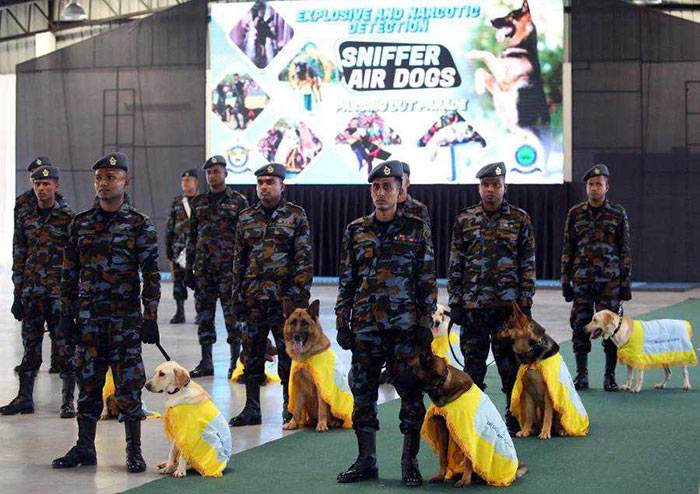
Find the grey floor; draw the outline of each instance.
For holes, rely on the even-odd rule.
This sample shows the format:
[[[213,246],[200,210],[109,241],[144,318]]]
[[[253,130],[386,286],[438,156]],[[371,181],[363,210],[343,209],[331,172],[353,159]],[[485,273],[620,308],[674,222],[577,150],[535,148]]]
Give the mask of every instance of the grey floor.
[[[149,469],[143,474],[127,474],[124,469],[124,435],[122,425],[115,421],[99,422],[97,436],[98,466],[66,471],[51,470],[50,465],[52,459],[65,453],[75,442],[77,431],[76,420],[63,420],[58,417],[60,398],[60,379],[48,373],[49,342],[47,337],[44,343],[44,363],[38,376],[35,391],[35,415],[0,416],[0,493],[104,493],[119,492],[159,478],[155,466],[166,458],[168,449],[160,420],[147,420],[143,426],[143,450]],[[17,381],[12,369],[20,361],[22,353],[20,326],[11,316],[12,289],[8,273],[2,273],[0,283],[0,404],[6,404],[16,395]],[[167,322],[175,311],[171,284],[164,282],[159,317],[162,344],[173,358],[190,370],[198,362],[199,356],[192,300],[187,303],[187,324],[170,326]],[[228,418],[242,408],[245,397],[244,386],[227,382],[228,355],[221,311],[217,314],[217,327],[219,338],[214,350],[216,373],[215,377],[197,380],[212,394],[214,402]],[[242,451],[289,434],[281,429],[281,386],[269,385],[262,389],[263,425],[233,430],[234,453]],[[534,316],[558,341],[569,339],[568,318],[569,308],[557,290],[540,290],[535,297]],[[633,301],[626,305],[626,313],[632,316],[692,297],[700,297],[700,288],[686,293],[660,292],[635,292]],[[336,347],[333,309],[336,293],[336,286],[320,286],[313,289],[312,296],[321,300],[321,323],[333,342],[340,359],[349,367],[350,354]],[[143,355],[148,375],[163,359],[154,347],[145,345]],[[162,396],[151,394],[144,390],[143,399],[149,409],[162,411]],[[392,388],[383,386],[381,401],[396,397]],[[440,301],[446,303],[446,292],[441,288]]]

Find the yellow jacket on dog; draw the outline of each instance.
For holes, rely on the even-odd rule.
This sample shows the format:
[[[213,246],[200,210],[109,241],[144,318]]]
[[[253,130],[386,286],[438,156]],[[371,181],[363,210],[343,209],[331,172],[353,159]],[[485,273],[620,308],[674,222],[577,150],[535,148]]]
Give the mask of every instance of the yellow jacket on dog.
[[[192,404],[181,404],[167,409],[163,416],[165,431],[169,440],[175,440],[178,448],[188,463],[198,471],[202,476],[221,477],[229,461],[232,450],[231,436],[228,424],[223,416],[210,399],[202,403]]]
[[[448,463],[447,478],[464,472],[463,460],[465,455],[471,460],[474,471],[490,485],[501,486],[508,486],[514,481],[518,467],[518,460],[515,448],[506,426],[498,411],[486,394],[474,384],[470,390],[461,395],[458,399],[442,407],[438,407],[432,404],[427,411],[421,431],[423,437],[435,453],[439,455],[438,431],[436,421],[432,418],[437,415],[444,418],[452,440],[448,449]]]
[[[302,369],[308,370],[313,377],[316,387],[320,391],[322,398],[330,407],[331,413],[334,417],[343,420],[343,428],[352,428],[353,398],[349,390],[347,382],[347,375],[338,368],[335,353],[330,348],[303,361],[292,361],[289,383],[289,403],[288,410],[293,414],[296,402],[297,394],[295,375]],[[308,417],[302,415],[301,420],[302,425],[307,423]]]
[[[278,374],[272,370],[268,369],[268,365],[271,362],[266,362],[265,367],[265,374],[267,383],[281,383],[281,380]],[[230,382],[237,382],[243,374],[244,368],[244,364],[238,358],[236,367],[230,378]]]
[[[581,400],[575,388],[567,367],[562,358],[560,353],[535,363],[520,366],[517,375],[512,394],[510,410],[523,427],[525,417],[521,405],[521,397],[523,388],[522,381],[524,374],[529,370],[538,370],[542,375],[554,409],[560,415],[561,425],[567,434],[573,436],[583,436],[587,434],[589,426],[589,418]]]
[[[448,341],[448,333],[434,338],[431,345],[432,350],[435,355],[445,358],[447,363],[450,364],[450,359],[448,355],[450,345],[455,343],[458,338],[456,334],[450,331]]]
[[[651,321],[633,321],[633,328],[631,337],[622,347],[618,348],[618,357],[620,361],[636,370],[642,370],[667,366],[682,366],[686,365],[695,366],[698,361],[691,341],[692,333],[692,326],[688,321],[665,319]]]

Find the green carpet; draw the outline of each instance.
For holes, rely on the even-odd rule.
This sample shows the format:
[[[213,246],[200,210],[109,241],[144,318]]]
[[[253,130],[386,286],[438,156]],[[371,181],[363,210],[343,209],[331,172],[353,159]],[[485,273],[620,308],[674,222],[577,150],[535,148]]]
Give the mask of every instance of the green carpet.
[[[529,473],[509,487],[508,491],[528,493],[582,492],[647,493],[697,493],[700,477],[700,374],[697,367],[691,369],[691,384],[696,388],[687,393],[680,390],[681,372],[675,369],[667,390],[653,390],[653,384],[661,379],[662,371],[654,370],[645,373],[644,391],[636,395],[627,392],[609,393],[602,391],[603,353],[599,342],[595,342],[590,364],[591,389],[580,394],[591,420],[590,434],[582,438],[555,438],[544,441],[533,438],[514,440],[520,461],[529,465]],[[334,431],[323,434],[304,431],[232,456],[232,470],[220,479],[203,479],[193,471],[184,479],[164,478],[129,491],[135,493],[190,493],[227,492],[303,494],[343,492],[407,492],[400,482],[400,460],[402,437],[398,429],[398,399],[380,406],[381,430],[378,434],[379,481],[342,485],[335,482],[336,474],[351,464],[356,456],[356,442],[352,431]],[[648,314],[639,319],[681,318],[690,320],[695,328],[700,328],[700,299],[691,299]],[[492,366],[487,377],[488,392],[499,410],[506,406],[496,369]],[[423,474],[428,480],[437,470],[437,460],[424,442],[419,457]],[[571,371],[575,368],[570,341],[562,344],[562,353]],[[415,491],[452,489],[451,485],[431,485],[427,484]],[[495,492],[497,488],[480,485],[469,488],[481,492]],[[627,369],[618,367],[618,382],[625,378]],[[696,349],[700,346],[697,330],[694,337]]]

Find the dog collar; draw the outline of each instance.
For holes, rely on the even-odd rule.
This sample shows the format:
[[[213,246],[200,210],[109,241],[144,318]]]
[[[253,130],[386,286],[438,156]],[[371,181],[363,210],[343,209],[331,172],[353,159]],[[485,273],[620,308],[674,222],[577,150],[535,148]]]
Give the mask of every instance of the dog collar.
[[[444,371],[441,374],[438,380],[435,385],[434,389],[439,389],[444,386],[445,383],[448,377],[448,367],[445,367]]]
[[[183,388],[176,388],[172,391],[168,391],[167,393],[171,395],[176,393],[188,386],[190,382],[189,378],[188,381],[181,387]]]
[[[611,338],[613,338],[619,331],[621,327],[623,313],[622,304],[620,304],[618,311],[619,320],[615,330],[614,331],[610,337]]]

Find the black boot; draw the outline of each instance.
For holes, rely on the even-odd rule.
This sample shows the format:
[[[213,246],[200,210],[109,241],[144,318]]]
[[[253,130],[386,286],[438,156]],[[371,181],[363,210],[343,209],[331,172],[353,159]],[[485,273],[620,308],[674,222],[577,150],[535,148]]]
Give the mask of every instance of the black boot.
[[[180,324],[186,322],[185,316],[184,305],[184,300],[176,300],[176,307],[177,307],[175,315],[169,320],[170,324]]]
[[[74,405],[74,399],[75,379],[71,376],[62,377],[62,402],[60,412],[60,418],[72,418],[76,416],[76,413]]]
[[[402,458],[401,457],[402,479],[405,486],[419,486],[423,484],[423,479],[419,469],[417,458],[420,445],[420,431],[412,431],[404,435]]]
[[[616,351],[605,351],[605,359],[604,390],[610,392],[617,392],[619,388],[615,380],[615,372],[617,361],[617,355]]]
[[[19,388],[18,395],[7,405],[0,408],[0,414],[5,415],[26,414],[30,414],[34,413],[33,392],[35,374],[29,375],[23,373],[19,375]]]
[[[261,424],[260,395],[260,386],[255,383],[246,382],[246,402],[244,407],[240,414],[230,420],[228,424],[232,427],[236,427]]]
[[[289,398],[288,383],[283,383],[283,409],[282,413],[283,425],[292,420],[293,415],[288,409]]]
[[[56,342],[54,337],[51,337],[51,348],[50,367],[48,371],[49,374],[55,374],[60,373],[60,368],[58,350]]]
[[[140,473],[146,470],[147,465],[142,456],[141,449],[141,422],[137,420],[125,420],[124,422],[126,438],[126,468],[129,473]]]
[[[576,353],[575,355],[577,370],[576,376],[573,381],[576,390],[580,390],[589,389],[588,372],[587,366],[588,360],[588,353]]]
[[[190,373],[190,378],[197,378],[202,377],[213,376],[214,372],[213,362],[212,357],[212,344],[201,344],[201,360],[199,364]]]
[[[235,339],[230,345],[230,363],[228,371],[228,379],[230,380],[232,375],[235,370],[240,353],[241,348],[241,344],[240,339]]]
[[[96,465],[96,453],[94,443],[96,431],[96,422],[78,418],[78,440],[75,446],[64,456],[53,460],[52,464],[52,468],[62,469],[65,468],[73,468],[79,465]]]
[[[513,437],[520,431],[520,424],[518,420],[512,413],[510,410],[511,400],[511,393],[506,393],[506,402],[505,423],[510,436]]]
[[[345,471],[338,474],[337,479],[337,483],[351,483],[378,478],[378,469],[376,461],[376,431],[367,432],[357,430],[356,434],[358,445],[359,454],[355,462]]]

